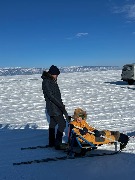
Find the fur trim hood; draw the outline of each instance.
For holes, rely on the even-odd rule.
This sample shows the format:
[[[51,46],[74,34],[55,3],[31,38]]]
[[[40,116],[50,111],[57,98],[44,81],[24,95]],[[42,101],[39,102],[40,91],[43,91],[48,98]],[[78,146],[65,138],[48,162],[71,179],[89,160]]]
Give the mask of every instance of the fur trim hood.
[[[73,117],[75,121],[79,116],[80,116],[84,117],[82,118],[86,120],[87,116],[86,111],[82,110],[84,109],[78,108],[76,109],[75,109]]]
[[[43,79],[47,79],[54,80],[53,76],[47,72],[45,71],[43,71],[41,78]]]

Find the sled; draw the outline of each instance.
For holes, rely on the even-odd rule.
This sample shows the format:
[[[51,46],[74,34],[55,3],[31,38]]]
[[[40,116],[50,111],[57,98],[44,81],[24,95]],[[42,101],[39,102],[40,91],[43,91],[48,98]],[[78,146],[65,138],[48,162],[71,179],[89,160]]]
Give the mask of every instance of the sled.
[[[96,152],[99,147],[100,146],[105,145],[109,145],[107,144],[102,144],[96,145],[98,144],[93,144],[93,143],[85,139],[82,135],[78,134],[73,130],[75,129],[72,129],[69,136],[69,145],[68,154],[70,157],[79,156],[84,156],[87,154],[85,153],[90,153],[95,150],[96,150]],[[113,153],[117,153],[119,151],[118,148],[118,142],[116,141],[110,143],[114,145],[114,149],[111,153],[111,154]]]

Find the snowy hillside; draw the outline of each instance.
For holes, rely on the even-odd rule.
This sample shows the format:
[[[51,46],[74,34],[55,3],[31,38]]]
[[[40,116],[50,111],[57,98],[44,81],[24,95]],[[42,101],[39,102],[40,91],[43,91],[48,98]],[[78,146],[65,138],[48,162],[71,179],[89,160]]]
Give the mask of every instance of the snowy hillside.
[[[38,74],[42,74],[43,70],[49,70],[46,68],[23,68],[17,67],[15,68],[0,68],[0,76],[19,75],[27,75]],[[96,71],[101,70],[101,71],[110,70],[117,70],[121,68],[117,66],[71,66],[69,67],[59,67],[61,72],[63,73],[68,72],[87,72],[92,70]]]
[[[45,103],[41,87],[42,79],[40,78],[41,74],[31,75],[1,76],[0,79],[0,136],[0,180],[76,180],[88,179],[97,180],[112,180],[116,179],[129,180],[135,180],[135,89],[134,85],[129,85],[125,82],[121,81],[121,70],[114,70],[98,71],[92,70],[88,72],[61,73],[58,79],[58,83],[61,90],[62,98],[69,115],[72,115],[75,108],[80,107],[87,111],[88,117],[88,123],[100,130],[104,129],[113,130],[117,130],[130,136],[130,140],[127,146],[122,153],[116,155],[70,160],[61,161],[27,165],[13,166],[13,162],[26,161],[36,159],[40,159],[48,157],[63,156],[64,152],[53,150],[55,149],[42,149],[21,151],[21,147],[24,147],[40,145],[44,145],[48,143],[48,123],[45,114]],[[67,130],[66,128],[63,141],[67,141]]]

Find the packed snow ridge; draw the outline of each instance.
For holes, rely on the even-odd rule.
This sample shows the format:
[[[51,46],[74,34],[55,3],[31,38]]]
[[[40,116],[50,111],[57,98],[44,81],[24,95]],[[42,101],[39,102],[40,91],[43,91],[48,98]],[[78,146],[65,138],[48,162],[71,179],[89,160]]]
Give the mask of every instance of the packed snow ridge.
[[[26,68],[17,67],[13,68],[0,68],[0,76],[4,76],[21,75],[27,75],[38,74],[42,74],[43,70],[49,70],[46,68]],[[121,68],[117,66],[71,66],[69,67],[59,67],[62,74],[63,73],[69,72],[67,73],[74,72],[87,72],[92,70],[93,72],[93,70],[98,71],[115,70],[120,70]]]

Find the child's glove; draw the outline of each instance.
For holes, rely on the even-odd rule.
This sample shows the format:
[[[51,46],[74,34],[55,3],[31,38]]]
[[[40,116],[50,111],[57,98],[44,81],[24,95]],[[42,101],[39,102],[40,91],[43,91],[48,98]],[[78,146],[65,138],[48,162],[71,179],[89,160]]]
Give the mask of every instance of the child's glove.
[[[94,134],[96,137],[105,136],[106,133],[103,131],[94,130],[94,132],[93,130]]]
[[[84,135],[88,133],[88,130],[85,126],[84,128],[79,130],[81,135]]]

